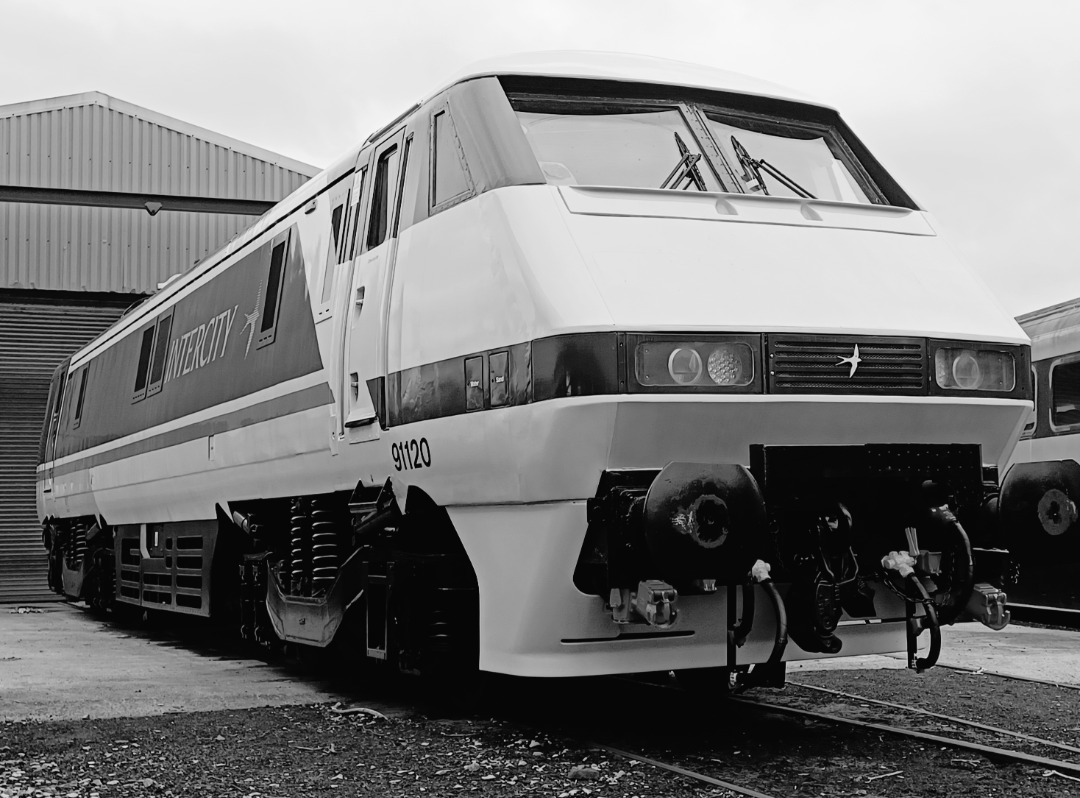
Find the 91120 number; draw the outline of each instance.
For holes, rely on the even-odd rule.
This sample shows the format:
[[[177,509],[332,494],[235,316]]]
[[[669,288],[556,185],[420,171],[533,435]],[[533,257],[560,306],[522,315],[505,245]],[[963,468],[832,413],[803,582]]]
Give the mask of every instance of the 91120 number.
[[[424,467],[431,467],[432,461],[430,447],[426,438],[419,438],[392,444],[391,449],[391,455],[394,462],[395,470],[399,471],[416,469]]]

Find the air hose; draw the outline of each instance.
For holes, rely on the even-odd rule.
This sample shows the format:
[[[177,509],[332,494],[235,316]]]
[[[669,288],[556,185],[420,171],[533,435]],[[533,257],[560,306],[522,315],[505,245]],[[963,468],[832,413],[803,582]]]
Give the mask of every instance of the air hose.
[[[908,665],[919,673],[932,667],[936,664],[940,654],[941,646],[941,636],[937,613],[929,595],[918,576],[911,572],[906,578],[912,585],[916,592],[920,595],[925,614],[922,618],[913,617],[908,619]],[[930,646],[925,658],[916,657],[916,640],[923,629],[929,629],[930,635]]]
[[[785,605],[769,574],[771,569],[770,565],[761,560],[757,560],[751,570],[752,581],[762,586],[769,598],[774,610],[775,618],[775,631],[772,651],[765,665],[778,665],[782,660],[785,652],[788,639],[788,633],[787,614]],[[751,589],[750,593],[755,592]]]
[[[948,575],[949,579],[948,592],[941,603],[935,604],[940,612],[940,622],[947,625],[955,622],[964,609],[974,584],[974,566],[972,548],[967,534],[958,520],[946,505],[930,509],[930,521],[944,528],[953,538],[952,555],[950,559],[951,571]]]
[[[773,649],[769,659],[766,665],[775,665],[781,662],[786,649],[788,639],[786,607],[774,583],[769,577],[760,583],[769,597],[773,605],[776,618],[776,626]]]
[[[788,640],[788,627],[786,606],[769,574],[770,565],[758,559],[751,570],[751,581],[760,585],[770,599],[775,615],[775,632],[772,650],[767,661],[756,665],[741,679],[737,687],[739,691],[762,685],[783,686],[783,659]],[[749,630],[740,624],[734,628],[730,634],[742,633],[744,643]],[[738,637],[732,636],[732,641],[739,645]],[[754,591],[751,583],[748,593],[752,595]],[[744,619],[748,616],[744,611]]]
[[[940,626],[937,608],[914,568],[916,560],[910,553],[894,551],[882,558],[882,566],[885,572],[884,584],[905,600],[909,608],[917,602],[923,606],[925,615],[919,619],[912,614],[908,619],[907,633],[908,653],[908,666],[920,673],[934,666],[940,654],[941,643]],[[925,628],[930,630],[930,646],[927,658],[918,658],[916,654],[918,637]],[[912,593],[904,592],[891,582],[889,571],[911,585]]]

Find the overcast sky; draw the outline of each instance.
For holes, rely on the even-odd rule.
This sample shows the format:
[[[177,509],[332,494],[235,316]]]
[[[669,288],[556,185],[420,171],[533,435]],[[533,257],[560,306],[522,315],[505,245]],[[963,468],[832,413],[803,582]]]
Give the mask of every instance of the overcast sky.
[[[916,200],[933,214],[940,231],[982,276],[1012,314],[1080,296],[1080,145],[1080,4],[1066,0],[892,0],[541,0],[341,0],[185,0],[176,3],[127,0],[0,0],[4,44],[0,50],[0,104],[96,90],[315,165],[324,166],[474,59],[515,52],[560,49],[608,50],[674,58],[746,73],[794,88],[834,106]]]

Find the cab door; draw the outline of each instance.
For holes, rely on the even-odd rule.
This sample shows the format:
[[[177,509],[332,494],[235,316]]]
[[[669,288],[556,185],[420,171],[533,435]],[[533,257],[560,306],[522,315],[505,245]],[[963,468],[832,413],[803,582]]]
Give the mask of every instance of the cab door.
[[[396,231],[400,191],[407,151],[403,128],[372,150],[363,189],[365,216],[363,223],[356,226],[357,246],[345,317],[346,330],[343,351],[343,425],[346,438],[353,443],[377,437],[384,405],[386,361],[387,310],[397,244]]]

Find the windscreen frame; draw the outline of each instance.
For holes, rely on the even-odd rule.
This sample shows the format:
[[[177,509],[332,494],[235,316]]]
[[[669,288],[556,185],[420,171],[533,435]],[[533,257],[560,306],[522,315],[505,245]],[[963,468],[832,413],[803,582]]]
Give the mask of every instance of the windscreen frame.
[[[857,169],[851,173],[865,190],[864,181],[873,187],[870,203],[918,211],[922,209],[882,165],[833,108],[821,105],[753,94],[681,86],[579,78],[558,78],[521,75],[505,75],[498,78],[511,106],[516,95],[538,95],[583,101],[612,101],[616,105],[624,105],[635,100],[671,105],[680,104],[698,109],[709,109],[728,114],[753,115],[810,128],[830,131],[834,141],[846,152]],[[720,154],[710,133],[703,142],[700,127],[707,128],[702,115],[694,121],[692,128],[710,162]],[[735,194],[744,191],[739,179]],[[716,175],[716,164],[709,163],[710,170]],[[734,170],[738,166],[723,162]]]

